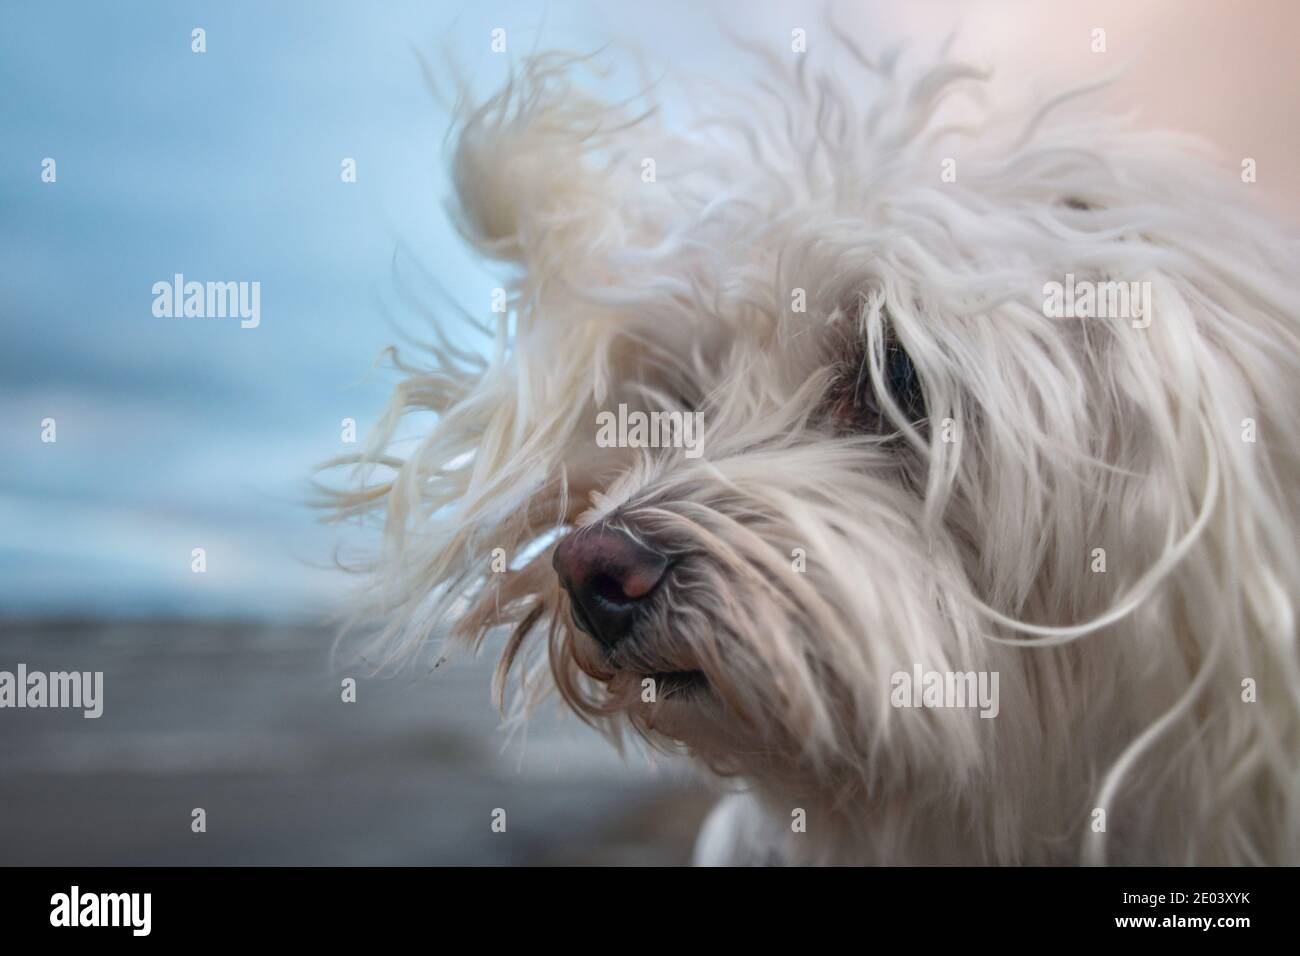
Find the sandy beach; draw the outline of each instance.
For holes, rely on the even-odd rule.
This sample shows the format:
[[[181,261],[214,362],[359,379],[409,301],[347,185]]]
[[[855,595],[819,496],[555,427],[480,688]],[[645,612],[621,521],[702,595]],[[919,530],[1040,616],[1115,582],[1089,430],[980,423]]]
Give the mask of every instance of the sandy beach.
[[[150,622],[0,623],[0,669],[103,671],[104,713],[88,720],[77,710],[0,709],[0,865],[503,865],[564,864],[674,865],[687,862],[695,832],[712,799],[691,771],[678,761],[620,756],[592,730],[548,705],[529,726],[526,741],[508,739],[489,693],[490,660],[452,660],[436,670],[376,679],[357,670],[357,702],[341,701],[341,679],[352,672],[331,662],[329,627],[155,620]],[[206,810],[206,833],[191,832],[193,809]],[[506,832],[492,832],[493,811],[505,810]]]

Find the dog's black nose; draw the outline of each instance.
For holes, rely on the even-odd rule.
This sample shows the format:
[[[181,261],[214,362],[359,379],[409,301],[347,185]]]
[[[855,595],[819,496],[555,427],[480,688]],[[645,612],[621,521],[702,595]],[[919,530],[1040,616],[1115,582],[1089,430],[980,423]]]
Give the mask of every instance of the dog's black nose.
[[[630,633],[642,600],[650,594],[663,576],[668,563],[664,557],[624,532],[601,526],[594,526],[570,534],[559,543],[553,557],[553,566],[572,599],[575,622],[605,646],[610,649]]]

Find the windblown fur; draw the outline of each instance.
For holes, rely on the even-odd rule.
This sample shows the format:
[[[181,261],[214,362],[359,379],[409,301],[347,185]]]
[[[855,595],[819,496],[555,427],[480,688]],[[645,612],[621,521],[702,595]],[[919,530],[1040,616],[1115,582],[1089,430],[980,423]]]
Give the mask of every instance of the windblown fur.
[[[842,39],[834,70],[812,54],[762,59],[764,80],[699,105],[699,123],[669,130],[653,111],[607,103],[584,91],[583,61],[537,55],[494,98],[461,109],[453,161],[457,221],[467,240],[514,275],[492,355],[439,338],[428,366],[397,365],[407,375],[358,464],[364,480],[335,499],[339,515],[382,512],[386,542],[370,570],[362,615],[387,621],[382,644],[391,660],[437,633],[472,647],[502,628],[501,694],[514,672],[526,700],[554,685],[571,708],[615,735],[627,725],[660,746],[688,751],[746,795],[709,826],[708,854],[736,862],[1254,864],[1300,861],[1300,695],[1295,616],[1300,587],[1300,340],[1297,236],[1255,208],[1253,190],[1184,141],[1086,117],[1064,96],[1037,115],[1004,120],[973,105],[984,75],[960,62],[912,66],[896,55],[873,59]],[[676,559],[644,625],[610,656],[574,626],[550,561],[556,535],[602,521],[649,541]],[[618,407],[701,412],[703,450],[598,448],[596,413]],[[925,670],[1000,674],[1000,713],[892,707],[891,674]],[[1151,283],[1150,321],[1045,316],[1044,285],[1066,277]],[[884,387],[886,342],[905,347],[924,391],[924,418],[909,417]],[[707,694],[642,703],[641,675],[695,668],[708,678]],[[831,413],[847,381],[868,391],[876,427],[843,428]],[[405,458],[389,446],[401,415],[413,409],[437,412],[436,424]],[[791,832],[794,809],[806,811],[807,832]]]

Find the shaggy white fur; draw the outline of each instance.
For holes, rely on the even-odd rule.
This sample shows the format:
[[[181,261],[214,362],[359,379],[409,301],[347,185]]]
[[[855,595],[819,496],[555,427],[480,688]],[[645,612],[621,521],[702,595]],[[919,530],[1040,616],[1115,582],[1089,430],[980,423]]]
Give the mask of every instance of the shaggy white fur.
[[[1005,123],[961,98],[984,78],[967,64],[871,57],[841,38],[835,69],[807,55],[760,55],[765,77],[739,93],[698,95],[699,123],[674,132],[648,112],[583,93],[581,58],[535,55],[497,96],[461,110],[453,168],[460,229],[481,253],[517,266],[491,360],[440,335],[427,368],[407,365],[390,412],[355,463],[367,477],[335,499],[340,516],[382,511],[387,532],[360,613],[383,618],[386,661],[442,630],[475,647],[495,628],[509,629],[497,683],[504,699],[511,671],[531,701],[553,684],[574,709],[615,736],[628,725],[662,747],[683,748],[747,792],[708,826],[701,854],[711,862],[1255,864],[1300,861],[1300,702],[1296,610],[1300,587],[1300,340],[1297,236],[1252,206],[1253,190],[1186,141],[1081,116],[1063,96],[1035,115]],[[576,627],[550,562],[555,534],[599,523],[625,530],[675,560],[633,637],[609,653]],[[704,453],[597,447],[596,413],[619,406],[702,412]],[[999,674],[1000,709],[992,720],[971,709],[891,706],[891,674],[924,670]],[[1151,283],[1145,316],[1048,317],[1043,289],[1065,279]],[[645,674],[702,671],[705,689],[641,700]],[[402,459],[389,446],[406,410],[439,414],[420,446]],[[911,359],[925,413],[908,414],[889,365],[898,353]]]

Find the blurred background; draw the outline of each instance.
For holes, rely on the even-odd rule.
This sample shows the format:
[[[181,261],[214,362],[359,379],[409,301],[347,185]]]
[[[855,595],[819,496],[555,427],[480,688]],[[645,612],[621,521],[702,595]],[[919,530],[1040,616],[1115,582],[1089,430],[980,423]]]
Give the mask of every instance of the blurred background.
[[[521,738],[507,738],[488,692],[491,655],[383,679],[360,674],[357,703],[342,704],[330,620],[347,582],[329,565],[336,548],[365,547],[366,528],[324,528],[305,503],[314,466],[343,451],[344,418],[363,436],[383,407],[393,381],[372,368],[381,350],[434,318],[468,346],[445,296],[483,317],[499,277],[464,251],[443,214],[449,191],[442,146],[449,119],[426,85],[456,59],[479,92],[491,90],[531,47],[592,51],[612,41],[659,72],[734,79],[741,60],[726,43],[728,31],[787,48],[792,28],[820,29],[823,3],[385,3],[143,2],[121,5],[16,0],[0,8],[0,666],[105,672],[105,716],[87,721],[76,711],[0,711],[0,863],[185,863],[310,864],[683,863],[711,795],[677,762],[620,756],[579,722],[548,708]],[[833,3],[835,18],[871,49],[901,40],[931,49],[958,28],[956,51],[995,68],[995,90],[1009,100],[1037,101],[1055,86],[1127,70],[1101,98],[1147,125],[1183,129],[1211,140],[1231,170],[1256,157],[1261,195],[1294,216],[1300,196],[1300,87],[1295,52],[1300,6],[1283,0],[1052,3]],[[247,330],[235,319],[167,319],[152,315],[153,284],[181,273],[193,280],[261,282],[261,326]],[[612,97],[636,92],[637,70],[606,87]],[[208,811],[208,833],[190,833],[192,808]],[[493,809],[507,810],[507,834],[490,832]],[[1106,30],[1107,53],[1092,53],[1093,29]],[[207,573],[193,574],[191,552],[205,549]],[[506,30],[507,53],[490,50],[495,28]],[[205,30],[206,53],[191,52],[194,28]],[[341,180],[344,160],[355,160],[356,182]],[[44,160],[55,160],[56,182],[42,181]],[[45,420],[54,419],[57,442],[42,441]],[[668,115],[682,97],[664,87]]]

